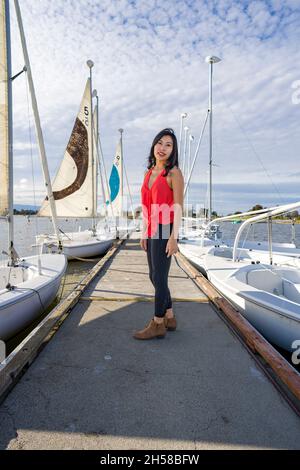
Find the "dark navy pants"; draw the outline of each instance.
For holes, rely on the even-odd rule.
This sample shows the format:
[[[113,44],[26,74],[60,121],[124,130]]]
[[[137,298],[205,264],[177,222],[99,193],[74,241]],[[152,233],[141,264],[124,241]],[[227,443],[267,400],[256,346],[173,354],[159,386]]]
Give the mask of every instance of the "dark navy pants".
[[[167,309],[172,308],[172,302],[170,292],[168,286],[168,277],[172,256],[167,257],[166,248],[173,226],[172,222],[171,224],[159,224],[158,229],[155,235],[147,240],[147,256],[149,268],[149,277],[155,289],[155,316],[160,317],[164,317]]]

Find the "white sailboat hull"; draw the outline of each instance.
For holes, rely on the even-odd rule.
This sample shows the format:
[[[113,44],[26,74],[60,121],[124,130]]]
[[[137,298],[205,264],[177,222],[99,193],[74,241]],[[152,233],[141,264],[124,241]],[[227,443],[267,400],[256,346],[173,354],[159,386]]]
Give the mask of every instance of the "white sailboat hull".
[[[0,264],[0,274],[1,278],[0,291],[0,340],[6,340],[13,336],[25,328],[38,318],[53,301],[57,294],[63,274],[64,275],[67,263],[64,255],[57,255],[41,254],[43,255],[25,258],[20,262],[18,267],[8,267],[4,263]],[[8,282],[13,286],[12,290],[5,289]],[[39,271],[39,259],[40,261],[40,274]]]
[[[243,260],[239,263],[234,263],[230,259],[216,256],[211,252],[205,257],[205,266],[208,278],[211,282],[247,319],[257,330],[271,342],[288,351],[294,351],[293,342],[300,339],[300,273],[297,269],[280,266],[276,267],[265,264],[252,265],[250,260]]]
[[[93,235],[92,231],[87,230],[87,231],[67,233],[62,236],[63,252],[69,260],[80,258],[87,258],[104,255],[109,250],[112,245],[114,237],[109,234],[105,235],[99,234]],[[43,253],[58,253],[58,245],[55,237],[50,235],[41,235],[36,237],[37,244],[43,244]]]
[[[179,243],[179,249],[182,254],[206,276],[207,274],[205,259],[206,256],[216,244],[215,241],[205,238],[202,246],[201,243],[201,239],[193,239],[181,240]],[[300,249],[297,249],[294,244],[286,243],[273,243],[272,250],[273,261],[278,264],[295,267],[300,269]],[[243,248],[239,248],[238,250],[242,258],[248,257],[254,261],[259,261],[269,263],[269,254],[267,242],[250,242],[246,241],[243,245]],[[223,256],[232,257],[232,251],[233,241],[228,241],[224,244],[220,244],[220,246],[223,251]]]
[[[206,276],[207,275],[204,262],[205,257],[209,250],[213,247],[215,242],[206,238],[202,247],[199,239],[195,239],[193,240],[180,240],[178,246],[179,246],[179,250],[200,272]]]

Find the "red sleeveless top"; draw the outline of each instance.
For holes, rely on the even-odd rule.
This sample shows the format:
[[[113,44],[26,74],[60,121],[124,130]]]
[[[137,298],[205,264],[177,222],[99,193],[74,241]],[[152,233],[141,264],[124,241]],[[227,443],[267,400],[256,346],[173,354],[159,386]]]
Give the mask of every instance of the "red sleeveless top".
[[[169,186],[166,179],[163,175],[165,169],[162,170],[153,183],[151,189],[149,189],[149,180],[153,169],[152,167],[145,176],[141,191],[142,213],[143,219],[146,223],[147,228],[143,234],[144,237],[153,237],[157,230],[159,224],[171,224],[174,220],[174,202],[173,191]]]

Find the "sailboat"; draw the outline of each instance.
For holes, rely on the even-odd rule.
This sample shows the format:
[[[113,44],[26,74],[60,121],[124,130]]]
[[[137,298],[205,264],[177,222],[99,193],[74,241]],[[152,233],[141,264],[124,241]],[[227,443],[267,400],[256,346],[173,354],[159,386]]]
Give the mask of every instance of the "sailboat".
[[[185,187],[184,192],[184,197],[186,195],[194,166],[207,122],[209,120],[209,200],[207,217],[195,221],[197,226],[196,228],[191,230],[189,227],[190,218],[184,218],[184,226],[182,227],[180,232],[179,247],[180,252],[185,256],[203,272],[202,259],[203,255],[206,254],[208,249],[216,243],[216,241],[220,239],[222,235],[217,224],[211,223],[212,215],[212,136],[212,87],[213,65],[221,61],[221,59],[215,56],[208,56],[205,60],[209,65],[209,98],[208,109],[198,144]]]
[[[236,215],[232,216],[224,217],[212,220],[212,119],[212,84],[213,64],[220,62],[219,58],[215,56],[207,56],[206,61],[209,65],[209,104],[207,114],[198,144],[198,149],[200,144],[207,121],[209,118],[209,193],[208,216],[206,222],[198,221],[196,230],[188,230],[184,226],[180,233],[179,248],[180,252],[205,275],[207,275],[206,266],[204,259],[208,252],[211,252],[213,247],[218,246],[222,246],[224,250],[232,248],[235,240],[225,240],[220,229],[220,222],[236,220]],[[295,243],[273,243],[273,249],[278,253],[289,255],[293,258],[298,257],[299,251],[296,247]],[[256,242],[244,241],[242,249],[257,253],[256,257],[260,255],[264,257],[264,252],[268,250],[268,245],[264,242]],[[246,216],[247,217],[265,213],[275,208],[257,210],[239,214],[239,218]],[[185,188],[186,193],[191,176],[197,153],[197,148],[191,170]]]
[[[89,230],[62,233],[62,239],[63,251],[68,259],[87,258],[104,254],[111,246],[114,238],[113,234],[107,231],[97,231],[96,223],[97,213],[97,170],[96,159],[94,154],[96,137],[93,119],[92,98],[92,82],[91,75],[87,80],[80,106],[63,159],[53,182],[53,194],[58,217],[79,218],[93,218],[93,228]],[[38,244],[42,244],[44,252],[57,252],[59,248],[55,235],[43,234],[36,238]],[[50,205],[47,196],[37,214],[42,217],[48,217],[50,213]],[[91,72],[93,65],[92,60],[87,62]]]
[[[201,260],[210,281],[268,340],[286,350],[293,351],[293,342],[300,339],[300,249],[294,248],[288,244],[272,244],[271,218],[292,211],[300,207],[300,202],[284,205],[267,210],[263,213],[250,218],[241,225],[237,233],[232,247],[217,245],[210,248]],[[269,229],[268,246],[259,250],[242,249],[238,246],[242,234],[250,224],[256,223],[268,220]]]
[[[13,336],[26,327],[42,313],[52,302],[57,294],[61,280],[66,268],[66,257],[61,254],[52,255],[46,254],[22,258],[18,256],[14,246],[13,180],[13,147],[12,92],[10,19],[9,0],[1,0],[0,5],[0,142],[1,149],[0,156],[1,167],[0,178],[0,212],[1,218],[7,220],[9,228],[8,245],[7,251],[2,252],[8,256],[8,261],[0,263],[0,340],[6,340]],[[29,60],[23,28],[21,14],[17,0],[14,1],[21,38],[36,126],[45,180],[47,181],[47,163],[45,157],[43,142]],[[48,185],[48,195],[51,200],[51,185]],[[54,226],[55,224],[54,215],[52,213]]]
[[[129,236],[130,233],[137,229],[136,223],[132,207],[133,207],[132,201],[123,155],[123,138],[122,140],[123,129],[119,129],[120,135],[116,150],[108,183],[106,187],[105,199],[106,211],[109,222],[109,226],[113,228],[116,238],[123,238]],[[124,196],[124,173],[126,180],[131,202],[132,216],[132,220],[131,220],[123,216]]]

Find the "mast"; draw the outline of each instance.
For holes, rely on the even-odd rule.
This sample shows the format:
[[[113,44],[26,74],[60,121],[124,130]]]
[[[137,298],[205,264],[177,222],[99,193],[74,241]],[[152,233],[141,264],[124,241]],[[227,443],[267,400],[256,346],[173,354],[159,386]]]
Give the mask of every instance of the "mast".
[[[194,140],[194,136],[190,134],[189,136],[188,153],[188,159],[187,174],[191,173],[190,172],[191,162],[191,151],[192,143]],[[189,217],[189,186],[187,189],[187,196],[186,213],[186,217]],[[191,215],[192,217],[192,214]]]
[[[123,140],[122,135],[124,130],[121,127],[119,130],[120,134],[120,138],[121,154],[121,180],[120,188],[121,206],[121,218],[123,214]]]
[[[221,61],[222,60],[215,56],[208,56],[205,60],[209,65],[209,101],[208,105],[209,119],[209,198],[208,217],[208,221],[211,221],[212,207],[212,80],[213,68],[213,64]]]
[[[18,0],[14,0],[16,13],[20,34],[24,58],[27,71],[30,92],[33,111],[34,115],[35,125],[39,146],[39,151],[47,194],[50,205],[52,222],[55,234],[57,238],[60,249],[61,247],[61,237],[58,229],[57,222],[55,202],[53,195],[46,154],[43,135],[40,120],[37,103],[33,81],[32,76],[30,63],[23,26],[21,14]]]
[[[87,66],[89,67],[90,73],[90,111],[91,115],[90,119],[91,133],[90,132],[91,138],[91,149],[92,171],[92,203],[93,225],[93,231],[95,231],[95,219],[97,215],[97,205],[96,200],[97,202],[96,181],[96,173],[95,168],[96,170],[94,155],[94,140],[93,136],[94,130],[93,113],[92,100],[93,96],[92,87],[92,69],[94,65],[94,63],[91,59],[87,61]]]
[[[3,122],[3,127],[1,130],[1,138],[3,138],[3,145],[5,145],[5,141],[6,139],[5,154],[7,155],[6,168],[1,168],[1,173],[4,172],[5,186],[7,187],[7,191],[5,195],[5,210],[8,221],[8,252],[9,260],[8,264],[11,266],[15,265],[16,257],[14,247],[14,236],[13,203],[13,128],[12,105],[11,54],[10,18],[9,0],[2,0],[2,9],[5,16],[5,26],[3,18],[3,28],[5,27],[5,41],[1,47],[1,52],[3,52],[3,59],[6,59],[6,70],[1,78],[3,80],[5,89],[3,99],[3,103],[1,102],[1,107],[4,106],[3,110],[7,117],[7,126]]]
[[[99,156],[98,146],[99,136],[99,99],[96,88],[93,92],[93,97],[96,97],[96,105],[94,111],[94,129],[93,131],[95,139],[96,159],[97,159],[96,172],[96,193],[98,198],[98,174],[100,175],[100,179],[103,198],[105,206],[105,218],[107,215],[107,208],[105,202],[105,195],[103,177],[101,169],[101,164]]]
[[[122,158],[122,160],[126,182],[129,195],[131,207],[131,211],[134,222],[135,221],[135,217],[133,207],[133,202],[130,189],[127,173],[124,159],[123,152],[123,146],[121,146]],[[129,205],[127,205],[126,210],[128,206]]]
[[[185,169],[186,165],[186,161],[187,143],[187,136],[190,129],[188,126],[185,126],[184,129],[184,147],[183,151],[182,168],[183,176],[185,179],[185,173],[186,173]]]
[[[181,114],[180,129],[179,146],[179,152],[178,150],[179,158],[180,165],[182,164],[181,160],[182,158],[182,154],[181,156],[182,150],[182,138],[183,124],[183,120],[187,117],[187,113],[183,113]]]

